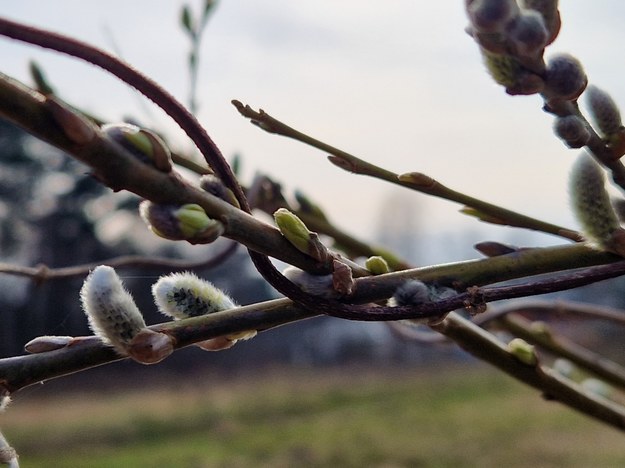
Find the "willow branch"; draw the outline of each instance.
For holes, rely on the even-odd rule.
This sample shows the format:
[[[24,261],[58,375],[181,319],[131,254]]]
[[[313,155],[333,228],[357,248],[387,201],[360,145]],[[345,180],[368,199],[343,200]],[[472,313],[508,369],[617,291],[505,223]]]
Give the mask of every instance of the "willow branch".
[[[562,336],[556,335],[547,328],[543,327],[533,327],[532,322],[516,314],[508,314],[497,320],[503,327],[513,334],[548,351],[556,356],[566,358],[581,367],[593,373],[604,380],[625,389],[625,368],[593,351],[582,346]]]
[[[502,305],[479,316],[474,318],[474,323],[483,326],[487,326],[490,322],[498,320],[504,316],[511,313],[519,313],[535,315],[541,317],[549,316],[550,318],[567,319],[569,320],[574,317],[592,320],[604,320],[613,322],[621,326],[625,326],[625,315],[621,309],[618,309],[586,303],[578,303],[564,300],[550,301],[532,299],[507,305]]]
[[[104,136],[97,127],[92,126],[92,135],[88,141],[75,142],[60,129],[47,104],[47,98],[4,75],[0,74],[0,115],[20,126],[33,135],[65,151],[92,168],[96,177],[115,191],[124,189],[156,203],[175,204],[198,203],[209,216],[222,222],[226,228],[225,236],[261,253],[269,255],[308,271],[322,273],[330,271],[330,265],[322,265],[295,249],[280,233],[275,227],[266,224],[183,180],[173,172],[165,173],[141,162]],[[67,107],[67,111],[79,118],[83,116]]]
[[[228,246],[220,252],[210,258],[199,261],[179,260],[167,258],[158,258],[133,255],[115,257],[107,260],[68,267],[52,268],[42,264],[32,267],[19,266],[0,262],[0,273],[9,274],[16,276],[28,277],[39,283],[46,281],[82,276],[86,276],[89,272],[99,265],[107,265],[117,269],[124,268],[167,268],[171,270],[182,270],[209,269],[220,265],[235,252],[239,244],[231,241]]]
[[[268,132],[294,139],[331,154],[329,158],[330,162],[347,171],[362,175],[366,175],[430,195],[459,203],[473,209],[472,213],[484,221],[529,229],[551,234],[577,241],[581,240],[579,233],[569,229],[529,217],[453,190],[428,176],[418,173],[400,175],[370,163],[301,132],[287,125],[271,116],[262,110],[256,111],[249,106],[235,100],[231,102],[243,116],[250,119],[253,124]]]
[[[278,299],[195,318],[155,325],[152,329],[165,332],[173,337],[177,348],[215,337],[253,329],[261,331],[280,325],[319,315],[319,312],[298,306],[288,299]],[[12,392],[31,384],[115,361],[123,358],[94,338],[78,340],[74,344],[62,349],[46,353],[0,359],[0,386]],[[392,308],[384,314],[380,313],[381,307],[361,306],[361,317],[346,317],[363,320],[383,320],[416,319],[440,316],[458,307],[475,306],[476,290],[469,294],[463,293],[452,299],[422,304],[418,306]],[[387,299],[395,290],[407,277],[407,271],[357,279],[353,302],[360,304]],[[433,267],[410,270],[411,276],[422,281],[441,282],[448,280],[449,265],[437,268]],[[484,288],[479,291],[478,297],[480,305],[488,301],[516,297],[518,290],[507,288]],[[625,271],[625,261],[602,267],[600,271],[590,269],[586,271],[587,280],[602,278],[607,274]],[[502,267],[502,263],[490,258],[476,261],[489,266],[503,274],[508,270],[508,277],[513,274],[511,270]],[[470,271],[462,268],[462,263],[455,263],[458,270],[457,282],[461,283],[477,278]],[[564,286],[568,283],[561,278],[554,278],[554,284]],[[582,245],[573,245],[566,248],[578,248]]]
[[[581,387],[552,371],[539,365],[529,365],[522,362],[518,359],[499,341],[491,334],[455,313],[451,313],[440,323],[431,327],[455,342],[466,351],[478,358],[491,364],[514,378],[543,392],[546,398],[558,401],[576,410],[621,430],[625,430],[625,408],[607,400],[584,391]]]

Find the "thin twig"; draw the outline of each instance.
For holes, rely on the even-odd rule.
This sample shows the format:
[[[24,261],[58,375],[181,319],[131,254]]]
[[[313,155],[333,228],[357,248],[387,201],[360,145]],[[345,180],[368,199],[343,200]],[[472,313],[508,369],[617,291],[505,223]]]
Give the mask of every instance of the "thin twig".
[[[473,209],[473,214],[488,222],[530,229],[555,235],[575,241],[582,240],[580,234],[570,229],[559,226],[529,217],[453,190],[428,176],[418,173],[400,175],[372,164],[348,153],[307,135],[287,125],[271,116],[262,110],[256,111],[249,106],[235,100],[231,102],[243,116],[250,119],[252,123],[266,131],[291,138],[309,145],[331,154],[329,158],[330,162],[347,171],[354,173],[373,177],[427,194],[459,203]]]
[[[45,281],[84,276],[99,265],[107,265],[117,269],[124,268],[166,268],[170,270],[183,270],[210,269],[218,266],[235,253],[239,244],[235,242],[229,242],[228,246],[221,251],[207,259],[199,261],[193,261],[132,255],[115,257],[107,260],[68,267],[52,268],[42,264],[32,267],[26,267],[0,262],[0,273],[28,277],[39,283]]]
[[[625,326],[625,314],[622,310],[588,303],[580,303],[562,300],[550,301],[531,299],[506,305],[502,305],[493,310],[490,310],[474,318],[473,322],[481,326],[486,326],[492,321],[498,320],[505,315],[512,313],[520,313],[536,315],[541,317],[548,316],[555,318],[566,319],[570,319],[575,316],[591,320],[604,320],[613,322],[621,326]]]

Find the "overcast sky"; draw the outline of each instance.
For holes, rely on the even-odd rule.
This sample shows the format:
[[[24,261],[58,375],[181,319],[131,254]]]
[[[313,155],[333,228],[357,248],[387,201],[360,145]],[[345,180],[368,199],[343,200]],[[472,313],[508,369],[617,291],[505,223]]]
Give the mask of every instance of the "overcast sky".
[[[242,154],[247,182],[255,171],[262,170],[283,183],[288,191],[299,188],[321,202],[338,224],[366,239],[374,238],[380,215],[403,191],[376,180],[344,173],[325,161],[325,154],[284,138],[262,132],[241,118],[229,102],[236,98],[256,108],[260,107],[300,130],[396,172],[422,171],[452,188],[549,221],[576,227],[568,208],[567,177],[576,152],[565,148],[551,132],[552,118],[542,112],[539,97],[510,97],[487,76],[474,42],[463,32],[466,25],[462,2],[319,0],[312,2],[285,0],[221,0],[206,32],[201,55],[199,119],[226,155]],[[0,14],[77,37],[109,50],[116,46],[126,60],[187,102],[188,76],[185,63],[189,44],[178,24],[181,1],[162,0],[54,1],[0,2]],[[84,63],[0,38],[2,71],[28,83],[27,61],[37,59],[61,95],[70,102],[113,121],[131,114],[152,127],[165,129],[179,148],[189,149],[189,143],[167,117],[151,105],[144,105],[136,94],[105,73]],[[548,53],[568,51],[582,60],[591,82],[609,91],[618,102],[625,102],[622,47],[624,36],[625,3],[616,1],[563,0],[562,4],[563,28],[557,41],[548,49]],[[459,206],[405,191],[405,201],[415,203],[414,217],[427,234],[484,229],[477,222],[456,212]],[[515,235],[509,227],[488,230],[489,238],[508,240]],[[202,2],[191,1],[197,12]],[[560,242],[545,235],[544,242]]]

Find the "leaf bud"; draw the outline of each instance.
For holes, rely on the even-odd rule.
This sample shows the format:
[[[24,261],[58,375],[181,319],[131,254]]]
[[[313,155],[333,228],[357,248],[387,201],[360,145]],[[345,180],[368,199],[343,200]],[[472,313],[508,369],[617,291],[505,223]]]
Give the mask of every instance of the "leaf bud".
[[[524,340],[520,338],[514,338],[508,343],[507,348],[508,352],[512,354],[516,359],[529,366],[536,366],[538,363],[538,358],[535,351],[535,347]]]
[[[568,54],[556,54],[548,61],[546,69],[546,90],[549,98],[553,98],[572,101],[578,98],[586,87],[588,81],[582,65],[576,58]]]
[[[327,248],[321,242],[315,232],[310,231],[302,220],[292,212],[284,208],[280,208],[274,212],[273,216],[277,226],[282,234],[295,248],[304,253],[321,262],[325,262],[329,255]]]
[[[374,275],[388,273],[390,270],[389,266],[386,260],[382,256],[376,255],[377,256],[372,256],[367,259],[365,263],[365,267]]]
[[[569,116],[556,117],[554,121],[554,133],[570,148],[580,148],[586,145],[590,139],[591,134],[586,122],[576,115],[567,115]]]
[[[185,240],[193,244],[201,244],[211,243],[225,232],[225,227],[221,222],[211,218],[207,215],[202,207],[196,204],[186,204],[181,206],[156,204],[146,200],[140,204],[139,209],[142,218],[156,235],[171,240]]]
[[[112,140],[121,146],[131,154],[144,163],[152,165],[161,172],[169,172],[172,170],[171,153],[169,149],[162,139],[152,131],[145,129],[126,123],[120,124],[107,124],[102,126],[102,131]]]
[[[64,348],[68,346],[75,341],[75,338],[70,336],[39,336],[31,340],[24,346],[24,350],[29,353],[34,354],[42,353]]]

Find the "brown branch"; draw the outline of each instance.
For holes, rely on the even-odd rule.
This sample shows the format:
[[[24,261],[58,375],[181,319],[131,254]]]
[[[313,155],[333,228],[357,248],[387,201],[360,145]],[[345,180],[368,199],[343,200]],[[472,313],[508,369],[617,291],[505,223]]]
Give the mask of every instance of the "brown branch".
[[[54,280],[87,275],[90,271],[99,265],[107,265],[117,269],[130,267],[135,268],[167,268],[171,270],[182,270],[209,269],[220,265],[235,252],[239,244],[231,241],[228,246],[210,258],[198,261],[181,260],[165,258],[158,258],[133,255],[115,257],[107,260],[68,267],[56,268],[51,268],[44,264],[40,264],[34,267],[26,267],[0,262],[0,273],[29,277],[38,283],[50,280]]]

